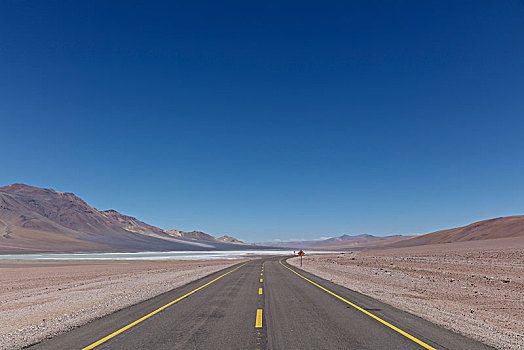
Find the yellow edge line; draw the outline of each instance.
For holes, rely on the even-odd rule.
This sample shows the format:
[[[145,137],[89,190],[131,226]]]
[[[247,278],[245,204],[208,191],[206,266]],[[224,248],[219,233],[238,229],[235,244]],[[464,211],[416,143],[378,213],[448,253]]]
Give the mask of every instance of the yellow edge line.
[[[261,309],[257,309],[256,320],[255,328],[261,328],[262,326],[262,314],[263,310]]]
[[[202,289],[216,281],[240,268],[248,263],[244,263],[236,268],[226,273],[225,273],[209,282],[176,299],[155,310],[131,323],[125,326],[103,338],[85,347],[81,350],[87,350],[92,349],[116,336],[147,319],[163,310],[172,305],[185,298]]]
[[[427,344],[406,332],[373,314],[353,303],[340,296],[305,277],[300,274],[292,269],[282,264],[282,259],[278,262],[284,267],[291,271],[305,280],[309,282],[323,290],[348,304],[367,315],[378,321],[388,327],[408,338],[426,349],[431,350],[436,350],[436,349]]]

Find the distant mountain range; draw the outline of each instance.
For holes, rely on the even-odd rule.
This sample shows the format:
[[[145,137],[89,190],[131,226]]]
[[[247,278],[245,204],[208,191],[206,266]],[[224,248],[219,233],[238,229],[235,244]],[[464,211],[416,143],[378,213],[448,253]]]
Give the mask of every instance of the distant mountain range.
[[[350,235],[346,234],[340,236],[320,240],[302,241],[274,242],[268,242],[256,243],[256,245],[267,246],[271,246],[281,248],[299,249],[300,248],[311,248],[321,250],[325,250],[334,249],[332,250],[357,248],[371,246],[376,247],[411,238],[412,236],[403,236],[397,235],[384,237],[380,237],[367,234]]]
[[[0,188],[0,254],[51,252],[112,252],[188,250],[236,250],[253,248],[253,245],[248,245],[230,236],[215,237],[200,231],[186,232],[174,229],[164,230],[113,210],[100,211],[90,206],[76,195],[22,184],[14,184]],[[435,244],[519,237],[524,239],[524,215],[485,220],[462,227],[439,231],[419,236],[403,236],[399,235],[380,237],[367,234],[347,235],[319,240],[287,242],[272,242],[256,243],[257,247],[302,248],[325,250],[340,250],[408,247]]]
[[[217,238],[199,231],[185,232],[177,230],[164,230],[113,210],[100,211],[92,207],[72,193],[58,192],[52,189],[45,189],[22,184],[14,184],[0,188],[0,253],[59,252],[91,252],[193,250],[242,249],[252,247],[232,237],[226,236]]]
[[[357,250],[366,249],[389,248],[412,247],[425,245],[451,243],[482,240],[513,238],[520,238],[524,239],[524,215],[519,215],[490,219],[478,222],[462,227],[439,231],[417,236],[406,236],[398,235],[379,237],[367,234],[351,235],[346,234],[342,236],[319,240],[286,242],[272,242],[256,243],[265,246],[272,246],[280,248],[302,249],[307,248],[321,250],[346,250],[353,249]]]
[[[476,222],[466,226],[450,229],[438,231],[419,236],[413,237],[411,239],[393,243],[390,247],[408,247],[425,245],[451,243],[473,241],[480,241],[496,239],[515,238],[524,238],[524,215],[511,216],[495,218]]]

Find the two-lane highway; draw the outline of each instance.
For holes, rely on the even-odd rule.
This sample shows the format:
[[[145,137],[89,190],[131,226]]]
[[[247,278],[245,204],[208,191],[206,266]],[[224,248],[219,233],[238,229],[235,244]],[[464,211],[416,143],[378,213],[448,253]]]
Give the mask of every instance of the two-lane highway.
[[[280,349],[488,349],[488,346],[442,328],[422,319],[365,296],[329,282],[273,258],[253,261],[237,265],[144,302],[122,310],[61,335],[34,345],[34,349]]]

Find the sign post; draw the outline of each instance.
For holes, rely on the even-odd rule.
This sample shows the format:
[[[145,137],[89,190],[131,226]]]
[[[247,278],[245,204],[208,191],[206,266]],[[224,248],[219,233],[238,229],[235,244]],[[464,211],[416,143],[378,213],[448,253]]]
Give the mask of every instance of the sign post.
[[[298,253],[298,255],[299,255],[301,259],[300,262],[301,262],[300,266],[302,267],[302,257],[306,254],[302,251],[304,250],[300,250]]]

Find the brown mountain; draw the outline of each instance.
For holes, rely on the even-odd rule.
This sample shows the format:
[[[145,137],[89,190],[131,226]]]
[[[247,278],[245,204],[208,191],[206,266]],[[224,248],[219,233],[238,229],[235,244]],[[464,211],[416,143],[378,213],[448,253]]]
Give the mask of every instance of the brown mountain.
[[[202,240],[205,241],[216,241],[218,240],[214,237],[206,233],[199,231],[184,232],[180,231],[181,236],[188,239]]]
[[[206,241],[219,242],[235,244],[247,244],[233,237],[228,236],[224,236],[217,238],[204,232],[198,231],[185,232],[174,229],[175,230],[167,230],[164,232],[175,237],[180,237],[188,239],[192,239]]]
[[[223,242],[227,243],[242,244],[247,244],[242,241],[230,236],[224,235],[224,236],[217,238],[217,240]]]
[[[164,232],[169,235],[175,237],[182,237],[182,236],[184,232],[183,231],[175,230],[177,229],[173,229],[171,230],[165,230]]]
[[[524,237],[524,215],[514,216],[502,217],[480,221],[466,226],[450,229],[438,231],[391,244],[390,247],[406,247],[445,243],[450,243],[471,241],[520,237]]]
[[[118,222],[119,226],[120,226],[126,230],[132,232],[146,234],[156,233],[157,234],[164,234],[163,230],[159,228],[145,223],[133,217],[125,215],[120,213],[115,210],[106,210],[99,213],[101,213],[113,222]]]
[[[0,252],[5,253],[36,252],[61,252],[80,251],[84,252],[127,251],[203,250],[224,249],[239,249],[236,245],[222,243],[218,241],[204,240],[198,238],[203,236],[194,235],[195,239],[186,239],[183,234],[178,236],[129,216],[124,215],[114,210],[100,211],[90,206],[74,194],[20,184],[14,184],[0,188]]]

